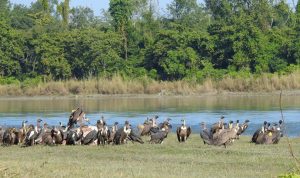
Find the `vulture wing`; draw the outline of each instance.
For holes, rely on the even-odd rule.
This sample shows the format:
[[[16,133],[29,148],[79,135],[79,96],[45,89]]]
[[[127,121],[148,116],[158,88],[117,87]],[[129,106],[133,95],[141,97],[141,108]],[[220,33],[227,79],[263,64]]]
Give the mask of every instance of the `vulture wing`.
[[[155,133],[159,132],[159,127],[151,127],[150,129],[150,133]]]
[[[180,134],[181,128],[179,127],[178,126],[176,131],[178,140],[180,143],[181,138],[180,140]]]
[[[69,118],[68,126],[72,128],[74,124],[77,124],[77,120],[82,119],[82,118],[84,114],[83,110],[81,108],[77,108],[74,112],[72,112]]]
[[[187,139],[189,137],[192,131],[191,132],[191,127],[188,127],[187,130]]]
[[[86,145],[91,143],[97,139],[97,131],[95,130],[90,131],[84,138],[83,137],[82,144]]]
[[[251,141],[251,142],[256,143],[258,137],[261,130],[262,129],[260,129],[256,130],[256,131],[253,135]]]
[[[133,141],[138,142],[142,144],[144,143],[142,139],[141,140],[140,136],[137,135],[139,134],[137,134],[132,130],[130,134],[129,135],[130,139]]]

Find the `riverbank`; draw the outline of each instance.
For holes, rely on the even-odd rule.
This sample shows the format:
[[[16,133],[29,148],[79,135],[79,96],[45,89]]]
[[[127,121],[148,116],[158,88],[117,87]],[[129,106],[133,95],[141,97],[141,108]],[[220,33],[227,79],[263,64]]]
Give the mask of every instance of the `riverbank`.
[[[170,96],[186,96],[209,95],[221,95],[234,94],[243,95],[251,93],[254,94],[264,94],[272,92],[275,93],[281,90],[287,91],[291,94],[300,94],[300,72],[295,72],[290,74],[281,76],[276,74],[264,74],[258,77],[254,76],[251,76],[247,78],[233,77],[226,77],[220,80],[215,80],[207,79],[201,83],[197,82],[183,80],[181,81],[158,81],[147,78],[131,79],[125,79],[120,76],[115,76],[109,79],[105,78],[84,80],[79,81],[77,80],[57,81],[43,82],[34,80],[34,82],[27,81],[25,84],[16,82],[17,83],[5,84],[0,85],[0,96],[62,96],[83,95],[87,96],[96,95],[147,95]]]
[[[270,177],[274,177],[296,171],[294,161],[290,155],[286,139],[287,138],[283,138],[278,145],[257,145],[249,143],[250,137],[244,136],[232,145],[227,148],[204,145],[198,134],[193,134],[187,142],[179,144],[176,138],[175,134],[170,134],[166,139],[162,145],[128,143],[127,145],[113,146],[110,145],[102,147],[92,146],[37,146],[25,148],[20,148],[19,146],[5,147],[0,148],[1,159],[0,160],[0,174],[9,177],[96,177],[187,177]],[[300,153],[300,141],[298,137],[291,140],[296,156],[299,157]],[[145,137],[142,139],[146,140],[149,138]]]

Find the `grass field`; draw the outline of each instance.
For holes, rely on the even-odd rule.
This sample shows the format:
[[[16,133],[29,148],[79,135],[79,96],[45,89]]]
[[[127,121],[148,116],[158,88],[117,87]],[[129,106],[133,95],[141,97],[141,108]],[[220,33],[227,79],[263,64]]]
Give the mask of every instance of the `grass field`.
[[[278,145],[257,145],[249,143],[250,137],[246,136],[243,137],[228,148],[209,146],[202,143],[198,134],[192,135],[190,140],[185,143],[178,143],[173,132],[165,141],[162,145],[153,145],[146,143],[142,145],[137,143],[118,146],[58,146],[38,146],[23,148],[18,146],[6,147],[0,147],[0,177],[87,177],[168,177],[172,178],[177,177],[249,177],[273,177],[295,171],[295,163],[289,153],[286,138],[283,138]],[[300,138],[291,139],[296,156],[300,157]],[[147,136],[142,139],[146,140]]]

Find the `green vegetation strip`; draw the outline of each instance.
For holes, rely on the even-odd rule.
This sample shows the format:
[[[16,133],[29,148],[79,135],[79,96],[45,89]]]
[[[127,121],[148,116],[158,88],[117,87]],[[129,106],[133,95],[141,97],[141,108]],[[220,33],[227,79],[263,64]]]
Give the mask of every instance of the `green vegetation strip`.
[[[0,153],[1,157],[0,162],[2,175],[17,177],[150,177],[231,177],[276,177],[280,175],[297,175],[292,173],[296,170],[294,162],[289,153],[286,139],[283,138],[278,145],[257,145],[249,143],[250,137],[245,136],[227,148],[203,145],[199,135],[193,134],[191,138],[185,143],[178,143],[174,134],[170,134],[162,145],[154,145],[146,143],[142,145],[129,143],[125,145],[117,146],[108,145],[103,147],[101,146],[38,146],[23,148],[18,146],[6,147],[0,147]],[[299,157],[300,153],[300,138],[291,139],[295,151],[295,155]],[[145,137],[142,139],[146,140],[149,138]]]

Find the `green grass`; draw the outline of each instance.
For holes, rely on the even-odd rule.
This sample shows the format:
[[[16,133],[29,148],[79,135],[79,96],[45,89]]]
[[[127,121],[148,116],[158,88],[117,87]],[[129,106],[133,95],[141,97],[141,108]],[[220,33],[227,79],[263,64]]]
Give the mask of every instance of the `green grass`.
[[[142,145],[137,143],[118,146],[58,146],[38,146],[23,148],[18,146],[6,147],[0,147],[0,177],[102,177],[173,177],[268,177],[275,177],[295,171],[295,164],[289,153],[287,143],[285,138],[277,145],[257,145],[249,143],[250,137],[243,137],[228,148],[203,145],[198,135],[194,134],[186,143],[178,143],[173,132],[165,141],[162,145],[154,145],[146,143]],[[291,139],[296,156],[300,156],[300,138]],[[149,139],[144,136],[144,140]]]

